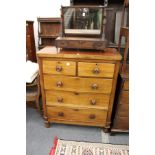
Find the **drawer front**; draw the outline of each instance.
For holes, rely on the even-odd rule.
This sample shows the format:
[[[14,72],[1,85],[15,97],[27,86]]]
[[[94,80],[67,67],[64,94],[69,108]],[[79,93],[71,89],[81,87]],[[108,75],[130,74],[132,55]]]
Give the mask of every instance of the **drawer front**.
[[[58,91],[46,91],[46,105],[50,106],[51,105],[71,105],[84,106],[101,107],[107,109],[109,104],[110,95],[103,94],[89,93],[82,93],[74,92]]]
[[[56,40],[56,45],[57,47],[66,48],[79,48],[81,44],[80,45],[80,41],[74,40],[67,41],[69,40],[65,41],[67,40]]]
[[[71,61],[57,61],[43,60],[43,73],[46,73],[60,75],[73,75],[73,77],[76,73],[76,63]]]
[[[129,80],[125,80],[123,88],[123,90],[129,90]]]
[[[84,76],[88,77],[86,76],[95,77],[102,77],[113,78],[114,74],[114,72],[115,64],[105,63],[91,63],[83,62],[79,62],[78,65],[78,75],[80,76]]]
[[[125,117],[129,117],[129,105],[127,104],[118,104],[117,110],[117,114],[116,112],[117,116]]]
[[[107,42],[106,40],[102,41],[104,40],[100,41],[97,41],[93,42],[95,41],[83,40],[73,40],[69,39],[71,40],[56,40],[56,45],[57,47],[66,48],[75,48],[79,49],[77,48],[88,49],[95,49],[102,50],[107,46]]]
[[[114,122],[113,127],[117,129],[128,130],[129,130],[129,118],[127,117],[116,117],[114,120]]]
[[[47,107],[47,113],[49,117],[50,119],[50,116],[53,120],[57,120],[74,121],[82,122],[99,123],[104,124],[106,122],[107,112],[107,111],[96,109],[89,109],[85,108],[81,109],[83,108],[76,109],[71,107],[55,106],[50,106],[52,107]]]
[[[112,85],[113,80],[111,79],[102,79],[88,78],[70,77],[60,76],[44,75],[44,88],[47,89],[59,90],[70,91],[77,91],[78,89],[78,92],[86,92],[103,93],[109,94],[111,93]]]
[[[129,104],[129,91],[122,91],[120,97],[119,103],[122,104]]]

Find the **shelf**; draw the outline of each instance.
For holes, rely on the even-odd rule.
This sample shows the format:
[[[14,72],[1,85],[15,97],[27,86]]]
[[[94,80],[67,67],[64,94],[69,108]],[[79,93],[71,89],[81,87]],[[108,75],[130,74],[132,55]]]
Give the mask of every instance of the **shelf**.
[[[44,38],[57,38],[59,36],[57,35],[49,35],[39,34],[39,37]]]

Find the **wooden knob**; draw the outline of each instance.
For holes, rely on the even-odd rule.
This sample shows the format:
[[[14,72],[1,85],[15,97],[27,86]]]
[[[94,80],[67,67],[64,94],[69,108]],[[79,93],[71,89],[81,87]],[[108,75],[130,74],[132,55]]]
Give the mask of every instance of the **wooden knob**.
[[[56,66],[56,70],[57,72],[61,72],[62,70],[62,66]]]
[[[93,114],[90,114],[89,117],[91,119],[95,119],[97,117]]]
[[[90,103],[93,105],[96,105],[96,101],[97,100],[93,99],[91,101],[90,99]]]
[[[100,69],[99,68],[95,68],[92,70],[93,74],[99,74],[100,73]]]
[[[98,89],[98,85],[96,84],[92,84],[91,88],[92,86],[92,89]]]
[[[64,84],[60,81],[59,81],[56,83],[57,87],[62,87],[63,85]]]
[[[79,95],[79,93],[78,92],[74,92],[75,95]]]
[[[59,116],[63,117],[64,115],[64,113],[62,112],[58,112],[58,116]]]
[[[57,101],[61,103],[63,102],[63,98],[61,97],[57,97]]]

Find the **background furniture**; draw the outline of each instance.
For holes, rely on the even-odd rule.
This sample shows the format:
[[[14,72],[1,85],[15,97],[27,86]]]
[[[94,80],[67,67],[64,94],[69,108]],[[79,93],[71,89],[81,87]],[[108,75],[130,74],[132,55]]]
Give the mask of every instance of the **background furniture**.
[[[26,102],[35,102],[35,106],[37,109],[39,113],[41,109],[40,108],[39,100],[40,94],[40,88],[39,73],[38,76],[34,79],[32,83],[26,83]]]
[[[37,52],[38,62],[39,63],[41,87],[43,100],[43,107],[45,123],[46,127],[49,127],[51,121],[52,122],[82,125],[97,126],[104,127],[106,130],[110,128],[111,120],[111,114],[113,106],[113,102],[114,98],[117,79],[120,63],[121,55],[113,49],[106,49],[106,51],[90,52],[82,50],[62,50],[50,47],[47,47]]]
[[[116,95],[114,108],[113,111],[113,122],[111,130],[111,132],[128,132],[129,130],[129,65],[127,61],[128,52],[129,44],[129,28],[124,26],[124,13],[127,6],[128,8],[128,0],[125,0],[122,14],[122,19],[120,31],[120,35],[119,39],[118,50],[120,51],[122,37],[125,37],[125,46],[123,60],[121,69],[118,78]]]
[[[37,18],[38,22],[38,48],[41,49],[46,46],[49,45],[54,46],[55,44],[55,40],[59,35],[61,26],[61,22],[60,18]]]
[[[119,74],[118,78],[116,96],[117,98],[115,100],[116,105],[114,105],[114,116],[112,125],[111,130],[112,134],[114,132],[129,132],[129,73],[127,68],[126,73],[123,73]]]
[[[26,60],[31,60],[33,62],[37,62],[36,57],[36,50],[35,45],[34,32],[33,25],[33,21],[26,21]]]

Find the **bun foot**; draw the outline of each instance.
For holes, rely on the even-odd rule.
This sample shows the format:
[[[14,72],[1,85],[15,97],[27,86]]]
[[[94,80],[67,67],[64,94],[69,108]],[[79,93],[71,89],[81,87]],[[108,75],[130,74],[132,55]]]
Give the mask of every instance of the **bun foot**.
[[[45,127],[48,128],[50,127],[50,123],[49,122],[45,122]]]
[[[109,128],[103,128],[103,132],[108,133],[109,133]]]

